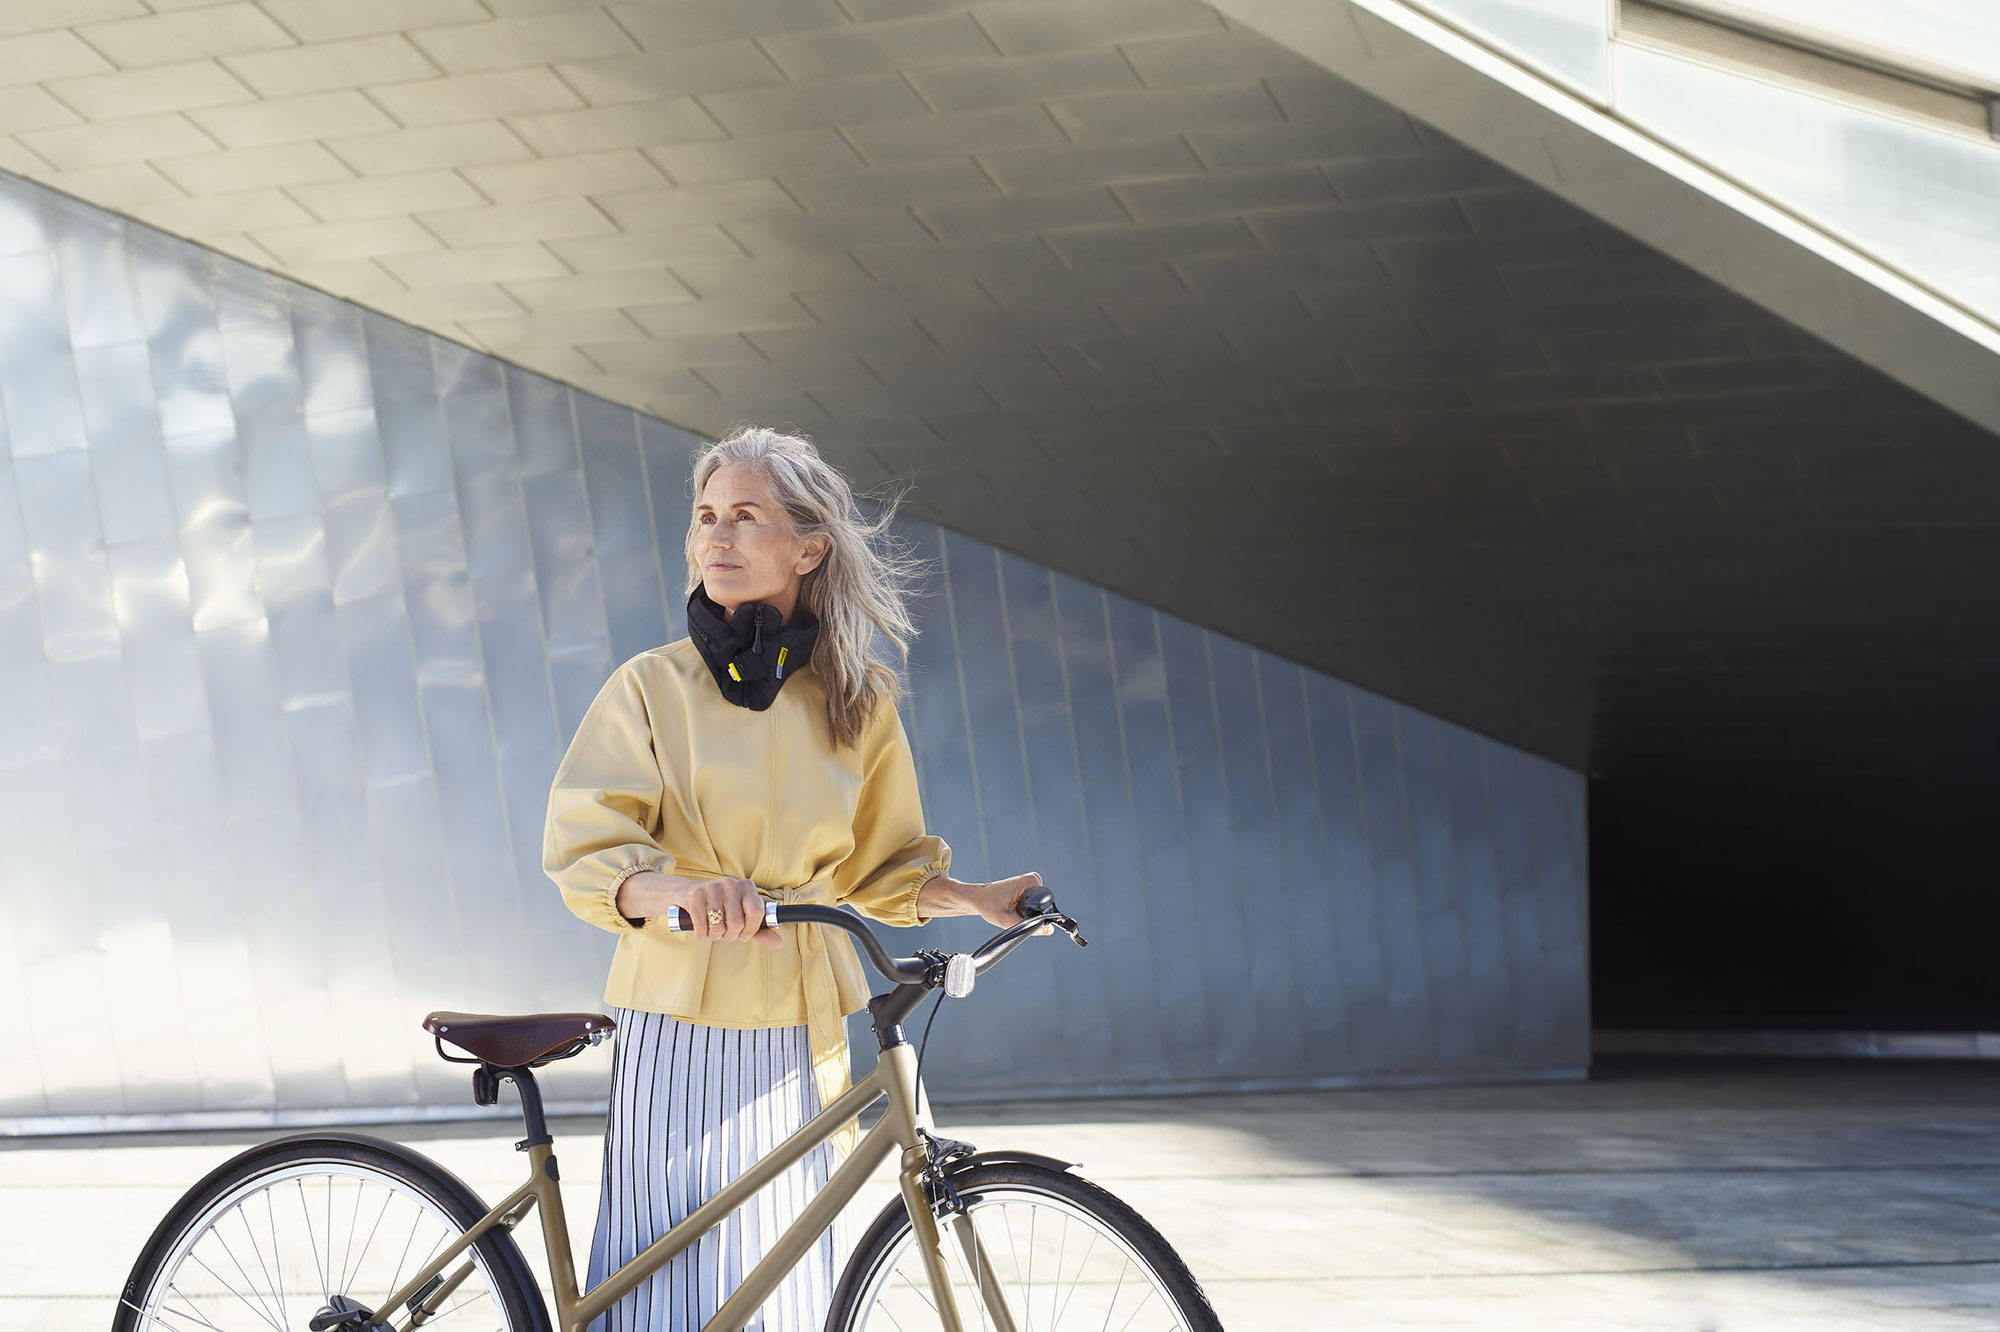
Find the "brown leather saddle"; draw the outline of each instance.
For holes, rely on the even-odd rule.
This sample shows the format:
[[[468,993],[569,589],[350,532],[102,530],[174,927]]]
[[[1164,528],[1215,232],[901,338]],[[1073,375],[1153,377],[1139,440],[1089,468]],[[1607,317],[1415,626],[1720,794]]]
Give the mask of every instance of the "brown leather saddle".
[[[569,1013],[502,1016],[440,1011],[429,1014],[422,1024],[439,1042],[448,1041],[481,1062],[505,1068],[535,1067],[569,1056],[608,1037],[617,1027],[613,1019],[601,1013]]]

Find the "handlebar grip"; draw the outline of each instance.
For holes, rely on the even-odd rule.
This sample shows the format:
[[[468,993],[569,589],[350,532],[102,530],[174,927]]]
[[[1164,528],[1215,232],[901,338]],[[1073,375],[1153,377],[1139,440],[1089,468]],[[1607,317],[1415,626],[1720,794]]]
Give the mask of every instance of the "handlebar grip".
[[[684,908],[674,907],[663,913],[667,931],[676,933],[693,931],[693,919]],[[776,929],[779,923],[778,916],[779,906],[777,902],[768,900],[763,903],[764,911],[764,929]]]

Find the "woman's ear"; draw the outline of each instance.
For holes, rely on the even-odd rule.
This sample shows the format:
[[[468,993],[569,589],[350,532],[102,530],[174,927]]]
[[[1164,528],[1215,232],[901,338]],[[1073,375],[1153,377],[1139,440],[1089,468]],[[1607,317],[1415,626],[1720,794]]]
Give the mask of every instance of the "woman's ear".
[[[802,575],[810,572],[821,564],[831,547],[831,538],[823,533],[808,540],[804,554],[800,557],[798,573]]]

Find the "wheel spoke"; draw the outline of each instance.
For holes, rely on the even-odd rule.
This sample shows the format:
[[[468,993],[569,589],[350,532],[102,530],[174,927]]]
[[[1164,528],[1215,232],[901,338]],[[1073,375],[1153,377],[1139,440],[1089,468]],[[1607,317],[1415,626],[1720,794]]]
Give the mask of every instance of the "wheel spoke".
[[[120,1296],[119,1304],[131,1309],[142,1321],[139,1332],[152,1332],[156,1325],[164,1325],[172,1332],[180,1326],[176,1324],[169,1324],[164,1321],[168,1317],[185,1317],[176,1311],[160,1308],[149,1311]]]
[[[1059,1327],[1058,1306],[1062,1292],[1063,1260],[1069,1227],[1069,1221],[1065,1217],[1059,1236],[1058,1250],[1055,1263],[1055,1287],[1051,1290],[1050,1319],[1050,1329]]]
[[[419,1211],[413,1214],[411,1228],[390,1283],[390,1291],[402,1288],[401,1274],[418,1226],[423,1218],[423,1213]]]
[[[440,1234],[438,1238],[433,1241],[423,1261],[422,1266],[427,1266],[435,1260],[438,1252],[451,1240],[452,1236],[448,1231]],[[393,1293],[393,1289],[389,1293]]]
[[[326,1246],[325,1265],[329,1298],[333,1293],[345,1293],[333,1289],[334,1284],[333,1272],[334,1266],[332,1246],[334,1233],[332,1216],[333,1208],[333,1175],[330,1171],[326,1176],[326,1198],[325,1205],[326,1227]]]
[[[989,1332],[1004,1301],[1018,1332],[1056,1332],[1081,1326],[1094,1332],[1168,1332],[1169,1328],[1216,1332],[1217,1324],[1184,1264],[1158,1235],[1088,1181],[1030,1168],[1002,1167],[976,1171],[959,1186],[966,1205],[964,1215],[948,1219],[956,1238],[946,1275],[962,1317],[968,1300],[979,1307],[978,1318],[964,1317],[966,1327]],[[935,1313],[912,1227],[905,1218],[882,1232],[852,1260],[860,1265],[842,1284],[853,1292],[829,1326],[844,1332],[896,1332],[906,1324],[928,1326]]]
[[[442,1320],[450,1314],[476,1303],[483,1299],[488,1297],[488,1293],[483,1290],[446,1308],[433,1315],[432,1321]]]
[[[909,1287],[935,1315],[938,1311],[937,1307],[932,1301],[924,1286],[919,1286],[915,1281],[905,1278],[906,1283]]]
[[[161,1320],[168,1317],[187,1320],[197,1327],[213,1329],[217,1332],[222,1332],[212,1324],[170,1308],[161,1307],[148,1311],[121,1296],[119,1303],[131,1309],[142,1318],[151,1321]],[[170,1325],[170,1332],[177,1332],[179,1325]]]
[[[173,1285],[169,1285],[168,1290],[173,1297],[179,1299],[192,1313],[183,1317],[190,1317],[204,1327],[216,1328],[217,1326],[192,1299]]]
[[[1157,1292],[1149,1287],[1145,1296],[1134,1309],[1132,1314],[1120,1328],[1120,1332],[1130,1327],[1132,1322],[1137,1316],[1155,1297]]]
[[[269,1293],[274,1282],[270,1268],[265,1263],[263,1253],[250,1224],[247,1207],[250,1200],[246,1198],[232,1210],[243,1230],[245,1239],[251,1248],[264,1282],[260,1292],[260,1303],[263,1302],[262,1296]],[[282,1328],[284,1316],[283,1300],[280,1293],[274,1322]],[[246,1271],[244,1272],[246,1283],[253,1284]]]
[[[268,1186],[261,1190],[265,1203],[272,1241],[273,1265],[276,1270],[281,1315],[286,1308],[286,1300],[283,1275],[282,1250],[278,1242],[274,1207],[271,1200],[272,1188]]]
[[[302,1218],[315,1262],[315,1270],[321,1286],[323,1303],[330,1298],[329,1281],[326,1273],[320,1263],[317,1243],[311,1243],[312,1223],[304,1192],[304,1181],[302,1177],[295,1181],[300,1198]]]
[[[1014,1260],[1014,1267],[1016,1279],[1022,1286],[1024,1309],[1024,1316],[1028,1311],[1024,1306],[1031,1292],[1031,1287],[1026,1279],[1014,1235],[1014,1228],[1006,1219],[1007,1214],[1003,1203],[997,1209],[1000,1214],[1000,1222],[1008,1238],[1010,1252]]]
[[[267,1311],[257,1306],[247,1297],[237,1291],[198,1254],[190,1254],[193,1261],[229,1294],[233,1296],[241,1303],[278,1332],[285,1332],[281,1324],[271,1319]]]
[[[353,1253],[354,1238],[362,1203],[362,1191],[358,1184],[354,1189],[349,1224],[343,1245],[343,1251],[339,1269],[341,1293],[346,1293],[351,1287],[350,1258]],[[331,1236],[329,1236],[329,1253],[331,1248]]]
[[[233,1179],[226,1171],[205,1203],[190,1197],[188,1220],[140,1259],[146,1285],[126,1303],[139,1318],[135,1324],[121,1308],[119,1327],[154,1332],[302,1332],[307,1315],[328,1309],[340,1295],[368,1305],[401,1288],[405,1272],[420,1272],[462,1234],[477,1206],[461,1206],[415,1162],[403,1162],[368,1147],[340,1142],[318,1155],[306,1143],[289,1154],[256,1151]],[[515,1267],[495,1263],[505,1253],[511,1265],[520,1262],[514,1240],[502,1230],[466,1249],[451,1293],[441,1298],[425,1332],[523,1332],[521,1301],[538,1297],[531,1287],[515,1287]],[[292,1200],[279,1206],[278,1189],[288,1183]],[[295,1288],[303,1310],[289,1302]]]
[[[1126,1268],[1121,1267],[1118,1280],[1113,1290],[1111,1298],[1106,1307],[1105,1317],[1100,1327],[1100,1332],[1108,1332],[1111,1315],[1116,1306],[1117,1296],[1122,1290]]]
[[[1025,1279],[1024,1306],[1031,1316],[1034,1289],[1033,1270],[1035,1259],[1035,1230],[1041,1208],[1032,1208],[1029,1214],[1030,1225],[1028,1239],[1028,1271]]]
[[[378,1214],[361,1246],[361,1251],[354,1257],[354,1274],[358,1275],[361,1263],[365,1258],[390,1203],[395,1196],[392,1191],[384,1190],[383,1202]],[[343,1268],[343,1289],[352,1279]],[[387,1289],[391,1294],[397,1287],[392,1285]],[[357,1197],[357,1214],[359,1209],[359,1201]]]
[[[1063,1300],[1060,1308],[1056,1313],[1053,1326],[1060,1327],[1062,1316],[1067,1310],[1077,1290],[1082,1284],[1080,1279]],[[1088,1258],[1095,1249],[1097,1238],[1097,1233],[1093,1229],[1089,1236],[1089,1244],[1079,1264],[1079,1279],[1087,1267]],[[1120,1266],[1121,1280],[1124,1267]]]
[[[987,1327],[990,1313],[987,1302],[985,1273],[980,1260],[985,1247],[968,1212],[963,1210],[951,1227],[957,1234],[962,1257],[970,1273],[972,1290],[978,1307],[982,1332]],[[997,1288],[997,1275],[994,1281]]]
[[[273,1318],[266,1299],[237,1257],[224,1235],[219,1221],[211,1232],[224,1254],[237,1271],[245,1286],[256,1292],[255,1308],[261,1318],[278,1332],[284,1332],[281,1315]],[[210,1273],[233,1294],[237,1293],[217,1273]],[[250,1298],[239,1294],[238,1298],[249,1304]],[[238,1211],[239,1222],[241,1217]]]
[[[885,1309],[884,1313],[896,1330],[896,1332],[905,1332],[902,1325],[899,1320],[895,1318],[893,1312]]]

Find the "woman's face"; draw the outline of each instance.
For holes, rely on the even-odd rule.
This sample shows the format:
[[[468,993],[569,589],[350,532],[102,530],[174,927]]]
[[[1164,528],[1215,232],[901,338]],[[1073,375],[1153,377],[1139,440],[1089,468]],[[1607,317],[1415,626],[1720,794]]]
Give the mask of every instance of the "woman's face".
[[[790,621],[804,575],[819,565],[830,543],[824,535],[803,543],[795,537],[787,515],[771,495],[765,476],[753,464],[738,462],[724,465],[713,472],[695,506],[697,532],[694,551],[708,595],[730,614],[744,603],[765,602]]]

